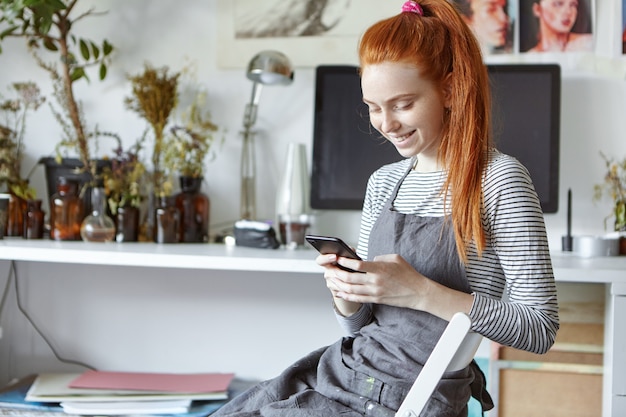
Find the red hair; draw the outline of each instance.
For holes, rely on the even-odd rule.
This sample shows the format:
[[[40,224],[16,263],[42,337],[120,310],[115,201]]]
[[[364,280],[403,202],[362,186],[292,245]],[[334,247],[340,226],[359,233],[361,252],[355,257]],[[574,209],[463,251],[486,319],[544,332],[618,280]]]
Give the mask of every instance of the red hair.
[[[423,14],[404,12],[374,24],[363,34],[359,47],[360,68],[387,61],[412,63],[429,79],[443,87],[444,80],[450,75],[451,107],[446,114],[438,156],[441,162],[449,172],[442,191],[448,206],[447,195],[450,190],[450,217],[454,230],[457,250],[462,260],[467,260],[467,245],[474,240],[479,254],[484,248],[486,240],[481,218],[482,200],[482,178],[487,162],[488,151],[491,145],[490,118],[491,107],[488,74],[482,58],[480,47],[471,31],[455,7],[446,0],[419,0],[419,4],[423,10]]]

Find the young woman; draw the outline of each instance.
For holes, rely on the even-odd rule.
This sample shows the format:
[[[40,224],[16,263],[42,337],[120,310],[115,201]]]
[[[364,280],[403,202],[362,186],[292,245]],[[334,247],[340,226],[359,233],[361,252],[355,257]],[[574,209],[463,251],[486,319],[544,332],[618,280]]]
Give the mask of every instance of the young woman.
[[[527,170],[516,160],[493,149],[490,143],[490,96],[488,78],[477,41],[457,10],[446,0],[406,1],[401,14],[370,26],[362,38],[359,51],[364,102],[368,105],[371,123],[407,159],[380,168],[369,180],[364,204],[358,250],[363,261],[321,254],[316,261],[325,268],[325,280],[332,294],[337,317],[350,335],[335,343],[311,353],[276,378],[256,386],[224,406],[216,416],[394,416],[453,313],[464,312],[471,317],[473,330],[498,343],[537,353],[545,353],[553,343],[559,325],[556,293],[542,211]],[[474,363],[463,370],[446,374],[422,416],[466,416],[468,399],[473,393],[488,410],[491,404],[480,371]],[[360,272],[348,272],[337,267],[336,263]]]

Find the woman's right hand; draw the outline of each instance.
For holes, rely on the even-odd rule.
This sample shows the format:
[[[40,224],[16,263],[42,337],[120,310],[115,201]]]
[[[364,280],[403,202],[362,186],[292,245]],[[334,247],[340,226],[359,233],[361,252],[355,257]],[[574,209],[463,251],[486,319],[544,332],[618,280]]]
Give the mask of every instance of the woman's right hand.
[[[331,292],[336,309],[342,315],[347,317],[359,310],[361,303],[351,302],[337,296],[337,293],[342,292],[341,283],[345,281],[347,274],[360,273],[358,272],[349,272],[337,266],[338,256],[334,254],[321,254],[316,259],[316,263],[325,268],[324,276],[327,287]],[[354,261],[358,263],[363,261]]]

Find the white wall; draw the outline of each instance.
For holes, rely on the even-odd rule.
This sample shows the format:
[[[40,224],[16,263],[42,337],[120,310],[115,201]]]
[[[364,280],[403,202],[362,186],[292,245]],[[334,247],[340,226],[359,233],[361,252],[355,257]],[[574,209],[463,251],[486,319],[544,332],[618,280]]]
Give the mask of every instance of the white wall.
[[[181,3],[166,0],[98,1],[89,0],[83,3],[96,5],[96,10],[108,10],[107,16],[85,20],[80,32],[95,39],[107,38],[118,48],[106,82],[93,81],[89,84],[82,81],[76,84],[89,125],[119,133],[127,145],[140,136],[147,125],[133,113],[124,109],[123,99],[131,93],[126,75],[140,73],[145,62],[179,71],[188,62],[196,63],[198,79],[208,86],[214,121],[225,130],[226,140],[216,159],[207,165],[207,191],[212,200],[211,217],[214,231],[237,220],[239,197],[239,164],[243,110],[250,96],[251,82],[246,79],[242,68],[228,69],[218,68],[216,54],[218,40],[217,1],[186,0]],[[573,224],[575,233],[603,233],[603,217],[611,211],[609,201],[594,205],[591,199],[593,184],[602,182],[604,166],[598,151],[620,158],[626,155],[626,141],[622,140],[624,99],[623,61],[618,52],[618,35],[610,32],[616,24],[601,24],[597,31],[599,53],[593,57],[574,55],[524,55],[488,58],[489,62],[505,61],[558,61],[563,67],[561,142],[561,208],[568,188],[572,188],[574,200]],[[258,175],[258,213],[260,218],[272,219],[274,215],[274,190],[279,177],[287,143],[292,141],[305,143],[311,153],[314,83],[314,68],[296,68],[294,84],[288,86],[264,87],[262,94],[257,125],[259,132],[257,143]],[[47,94],[51,87],[46,73],[35,65],[20,39],[6,41],[0,59],[0,89],[15,81],[35,80]],[[48,108],[44,107],[30,118],[27,135],[27,159],[23,169],[27,172],[41,155],[52,155],[61,131]],[[319,213],[317,226],[323,231],[341,232],[348,241],[356,241],[357,213]],[[565,215],[562,211],[546,217],[553,249],[560,249],[560,238],[565,226]],[[617,0],[598,2],[598,20],[611,23],[619,13]],[[36,171],[32,181],[44,196],[43,173]],[[99,146],[102,153],[110,152],[111,145],[105,141]]]
[[[123,100],[131,91],[125,75],[139,73],[146,61],[155,66],[167,65],[175,72],[191,61],[197,64],[199,79],[207,83],[215,122],[226,130],[226,140],[216,160],[209,163],[207,169],[207,190],[212,202],[211,217],[214,231],[231,225],[238,217],[240,140],[239,135],[245,105],[249,98],[251,86],[242,69],[219,69],[216,64],[217,36],[217,0],[134,0],[130,1],[88,0],[99,10],[109,10],[108,16],[84,21],[84,33],[97,39],[105,36],[118,48],[106,82],[81,83],[78,92],[90,125],[120,133],[128,145],[142,133],[145,125],[136,115],[124,109]],[[568,187],[573,191],[573,234],[600,234],[604,232],[603,219],[610,211],[610,202],[595,204],[591,200],[593,185],[603,180],[604,166],[598,151],[620,158],[626,156],[626,142],[621,135],[624,130],[625,92],[623,62],[618,52],[620,7],[618,0],[598,0],[598,52],[598,56],[507,56],[508,61],[540,60],[561,62],[563,66],[561,144],[561,211],[545,216],[552,250],[560,250],[560,237],[565,231],[565,197]],[[287,87],[268,87],[263,90],[257,126],[260,133],[257,144],[258,170],[258,217],[271,219],[274,215],[274,193],[287,143],[293,141],[307,144],[310,154],[312,135],[314,68],[297,68],[294,83]],[[48,268],[46,286],[57,289],[66,299],[43,299],[38,285],[26,286],[33,313],[43,315],[69,305],[99,323],[103,311],[121,309],[128,314],[136,314],[152,303],[125,304],[126,295],[137,292],[136,286],[148,285],[152,295],[176,312],[183,303],[171,301],[166,271],[159,272],[157,280],[148,280],[145,270],[130,270],[127,279],[115,279],[116,289],[101,304],[93,294],[104,294],[108,285],[92,280],[87,284],[60,278],[67,272],[80,277],[84,270]],[[18,320],[22,323],[13,335],[18,340],[25,340],[30,352],[22,352],[23,344],[7,343],[7,330],[0,344],[0,380],[37,369],[32,359],[21,358],[24,353],[33,353],[47,363],[51,363],[51,356],[33,334],[23,335],[27,326],[13,308],[12,314],[3,314],[2,325],[7,328],[7,320]],[[5,88],[10,82],[34,80],[48,93],[50,89],[48,77],[25,51],[21,39],[3,43],[4,52],[0,56],[0,88]],[[28,123],[26,172],[40,156],[52,154],[60,132],[48,109],[43,107]],[[357,241],[358,212],[325,212],[318,214],[316,228],[321,233],[339,234],[351,242]],[[289,350],[269,367],[259,367],[256,377],[268,377],[306,348],[317,346],[311,339]],[[211,323],[206,320],[195,322],[186,320],[192,313],[185,310],[182,320],[172,324],[180,334],[197,333],[200,325],[202,331],[210,331]],[[135,363],[111,347],[112,360],[103,354],[93,360],[106,366]],[[184,279],[185,285],[202,286],[201,291],[210,292],[209,284],[197,282],[197,274]],[[284,325],[304,333],[299,317],[286,317]],[[41,195],[45,194],[42,172],[37,171],[33,179]],[[145,357],[145,367],[159,362],[163,368],[177,367],[168,356],[167,364]],[[46,329],[53,334],[64,329],[61,318]],[[297,288],[291,288],[285,297],[301,297]],[[190,357],[202,356],[196,344]],[[154,329],[148,340],[156,337],[162,330]],[[280,285],[280,280],[269,279],[268,285]],[[104,143],[100,148],[106,152],[110,147]],[[338,332],[334,328],[328,332],[334,337]],[[201,342],[210,346],[210,341],[201,338]],[[317,312],[318,304],[309,311]],[[320,304],[326,312],[328,304]],[[188,370],[188,363],[179,367]],[[151,343],[150,350],[159,343]]]

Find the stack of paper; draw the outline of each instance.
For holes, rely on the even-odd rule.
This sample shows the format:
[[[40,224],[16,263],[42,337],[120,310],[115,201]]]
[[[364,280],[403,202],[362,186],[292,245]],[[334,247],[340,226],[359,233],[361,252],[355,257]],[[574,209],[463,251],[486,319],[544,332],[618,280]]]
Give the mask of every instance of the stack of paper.
[[[224,404],[228,396],[228,387],[233,378],[233,374],[206,373],[200,374],[177,374],[88,371],[82,374],[54,373],[38,375],[25,395],[25,401],[36,403],[58,403],[66,413],[85,415],[177,415],[186,416],[207,415]],[[196,411],[200,410],[203,414],[193,414],[194,406]]]

